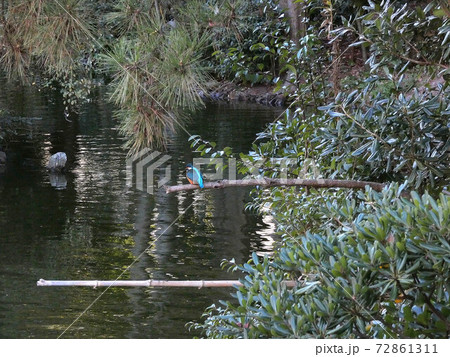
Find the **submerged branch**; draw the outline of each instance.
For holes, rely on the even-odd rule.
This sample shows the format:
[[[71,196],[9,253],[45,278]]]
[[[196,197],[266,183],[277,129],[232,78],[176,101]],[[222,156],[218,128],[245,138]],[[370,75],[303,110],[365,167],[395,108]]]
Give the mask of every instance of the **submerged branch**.
[[[211,182],[204,182],[204,189],[219,189],[227,187],[234,187],[257,186],[265,187],[284,186],[297,186],[319,188],[338,188],[363,189],[367,186],[369,186],[376,191],[380,192],[385,188],[387,184],[367,181],[342,180],[322,179],[279,179],[264,178],[260,179],[228,180],[223,180]],[[194,190],[199,189],[199,185],[185,184],[186,185],[165,186],[166,193],[170,193],[182,191]]]

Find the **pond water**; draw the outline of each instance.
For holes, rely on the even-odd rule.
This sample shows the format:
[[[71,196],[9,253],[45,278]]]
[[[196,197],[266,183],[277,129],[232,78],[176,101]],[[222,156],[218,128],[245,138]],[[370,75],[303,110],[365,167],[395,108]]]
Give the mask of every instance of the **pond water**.
[[[0,338],[151,338],[191,338],[199,334],[185,327],[187,322],[200,320],[204,309],[221,299],[230,299],[231,288],[130,288],[36,287],[37,280],[113,280],[117,278],[134,280],[157,279],[171,280],[234,279],[238,278],[220,267],[221,260],[234,258],[239,263],[247,261],[252,252],[271,253],[274,239],[272,222],[244,211],[245,204],[249,199],[249,188],[195,191],[167,194],[161,189],[149,194],[126,184],[126,151],[123,147],[124,139],[120,134],[108,103],[101,100],[94,101],[76,117],[64,118],[62,103],[56,96],[41,93],[32,88],[13,87],[0,83],[0,109],[9,109],[14,116],[35,118],[13,137],[6,148],[8,156],[6,169],[0,171]],[[236,151],[248,151],[256,133],[279,114],[279,109],[255,105],[211,103],[194,115],[186,127],[187,132],[198,134],[217,143],[219,147],[230,146]],[[166,154],[170,155],[171,184],[187,183],[184,177],[184,164],[199,156],[190,149],[186,130],[178,130],[171,137]],[[56,187],[44,167],[51,154],[59,151],[67,152],[69,169],[63,178],[63,187]]]

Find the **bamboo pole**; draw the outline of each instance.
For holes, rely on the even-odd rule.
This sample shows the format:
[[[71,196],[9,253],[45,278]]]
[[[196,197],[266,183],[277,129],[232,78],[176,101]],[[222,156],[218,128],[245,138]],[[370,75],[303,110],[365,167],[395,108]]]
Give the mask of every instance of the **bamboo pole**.
[[[233,287],[242,286],[241,282],[237,280],[219,280],[207,281],[203,280],[185,281],[176,281],[154,280],[153,279],[147,280],[115,280],[111,281],[97,280],[47,280],[41,279],[37,282],[37,286],[43,286],[47,287],[54,286],[83,286],[96,288],[97,287],[194,287],[199,289],[205,287]],[[296,281],[282,281],[283,284],[288,287],[293,287],[296,285]]]
[[[261,179],[229,180],[222,180],[211,182],[204,182],[204,189],[216,189],[228,187],[259,186],[263,187],[286,186],[299,186],[321,188],[340,188],[363,189],[367,186],[369,186],[380,193],[386,185],[385,183],[381,183],[365,181],[343,180],[321,179],[277,179],[263,178]],[[171,193],[175,192],[200,189],[198,185],[184,184],[186,185],[165,186],[166,193]]]

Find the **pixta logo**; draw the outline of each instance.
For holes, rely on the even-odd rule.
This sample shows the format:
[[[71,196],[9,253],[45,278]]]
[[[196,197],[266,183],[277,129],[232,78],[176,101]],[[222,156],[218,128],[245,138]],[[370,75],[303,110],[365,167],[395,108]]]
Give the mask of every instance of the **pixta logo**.
[[[133,180],[135,188],[153,195],[155,183],[155,178],[158,178],[156,187],[160,188],[171,180],[171,169],[169,161],[173,158],[169,155],[165,155],[158,151],[152,151],[149,149],[145,149],[126,159],[126,176],[127,186],[133,186]],[[300,170],[297,167],[297,160],[288,158],[279,158],[261,159],[244,159],[240,162],[245,166],[246,177],[240,178],[240,181],[255,180],[262,185],[266,183],[266,170],[276,171],[278,180],[281,180],[281,184],[288,183],[288,177],[292,177],[292,172],[296,170],[298,179],[315,179],[322,180],[319,169],[313,160],[307,159],[302,162],[302,166]],[[237,160],[234,158],[222,159],[224,158],[193,158],[193,166],[202,171],[205,181],[209,182],[222,180],[226,178],[232,182],[237,179]]]
[[[155,176],[159,176],[157,187],[159,188],[168,182],[171,176],[171,169],[168,162],[171,158],[171,156],[163,154],[157,151],[152,151],[149,149],[143,149],[126,160],[126,180],[127,186],[133,186],[133,177],[135,177],[135,187],[139,190],[148,192],[149,194],[153,194],[154,190],[154,180]]]
[[[305,159],[302,163],[301,169],[297,169],[297,159],[287,158],[265,158],[253,160],[244,158],[240,162],[246,169],[246,176],[240,179],[241,181],[254,180],[260,181],[263,185],[265,182],[265,171],[272,170],[276,171],[281,183],[287,183],[288,177],[292,177],[291,172],[296,169],[297,173],[299,179],[315,179],[322,180],[319,168],[313,159]],[[224,159],[222,158],[193,158],[193,165],[202,171],[201,168],[209,168],[209,172],[204,175],[207,181],[212,181],[225,179],[225,174],[228,170],[228,180],[236,180],[237,176],[237,162],[235,158]],[[214,172],[211,171],[215,168]]]

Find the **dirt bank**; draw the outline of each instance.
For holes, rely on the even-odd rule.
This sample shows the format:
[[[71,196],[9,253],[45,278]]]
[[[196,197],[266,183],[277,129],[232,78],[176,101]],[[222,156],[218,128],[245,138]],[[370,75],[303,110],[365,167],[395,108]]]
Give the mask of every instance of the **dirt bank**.
[[[224,82],[212,90],[208,95],[211,100],[230,101],[238,101],[259,103],[260,104],[274,106],[281,106],[285,104],[286,98],[280,94],[274,93],[274,87],[267,85],[256,85],[251,87],[239,86],[230,82]]]

